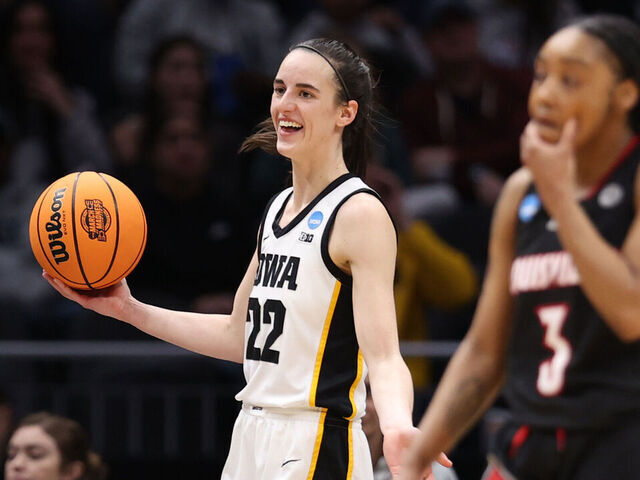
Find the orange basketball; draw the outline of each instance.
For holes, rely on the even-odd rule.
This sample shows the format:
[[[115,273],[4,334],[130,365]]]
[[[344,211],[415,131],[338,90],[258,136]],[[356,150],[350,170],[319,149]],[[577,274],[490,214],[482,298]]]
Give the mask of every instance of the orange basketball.
[[[59,279],[73,288],[87,290],[104,288],[114,284],[129,274],[139,262],[146,244],[147,229],[144,211],[135,194],[123,183],[110,175],[89,171],[71,173],[55,181],[41,194],[32,211],[29,229],[31,247],[38,262],[50,275]]]

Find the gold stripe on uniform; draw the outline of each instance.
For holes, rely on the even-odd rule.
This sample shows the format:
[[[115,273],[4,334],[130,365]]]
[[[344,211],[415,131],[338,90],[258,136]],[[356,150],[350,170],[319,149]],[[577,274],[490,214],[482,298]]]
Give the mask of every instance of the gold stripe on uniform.
[[[354,419],[357,413],[357,409],[354,396],[355,390],[361,379],[363,371],[363,359],[362,352],[358,348],[357,369],[357,374],[355,379],[349,390],[349,400],[351,404],[352,408],[352,414],[346,419],[350,421]]]
[[[312,480],[315,472],[316,467],[322,441],[324,430],[324,422],[326,415],[326,409],[323,409],[320,416],[319,421],[318,429],[314,446],[313,454],[309,472],[306,480]]]
[[[309,400],[310,407],[315,407],[316,395],[321,366],[331,323],[341,287],[341,282],[336,281],[328,311],[326,317],[320,343],[317,354],[311,386]]]

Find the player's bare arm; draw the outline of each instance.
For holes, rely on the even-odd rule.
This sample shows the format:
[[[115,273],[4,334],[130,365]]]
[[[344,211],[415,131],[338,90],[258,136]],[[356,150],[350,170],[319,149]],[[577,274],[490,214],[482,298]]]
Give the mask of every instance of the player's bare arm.
[[[393,281],[396,253],[396,239],[393,225],[385,209],[378,199],[369,194],[357,194],[342,206],[337,216],[329,247],[330,254],[335,263],[353,276],[353,302],[355,326],[359,344],[368,367],[372,394],[380,420],[380,427],[384,435],[384,454],[392,473],[397,476],[403,451],[417,432],[412,423],[413,389],[410,374],[400,354],[398,340],[393,293]]]
[[[580,204],[573,177],[576,161],[572,143],[576,128],[575,123],[570,121],[565,126],[560,140],[555,144],[544,142],[539,136],[534,125],[529,125],[523,135],[521,148],[523,161],[534,173],[534,178],[543,202],[551,215],[558,222],[558,234],[564,248],[569,252],[580,275],[582,289],[613,331],[624,341],[634,341],[640,338],[640,233],[640,222],[637,215],[630,228],[621,250],[616,249],[605,240],[595,227]],[[636,178],[635,187],[635,206],[640,206],[640,182]],[[614,159],[621,152],[610,152]],[[619,142],[621,151],[625,142]]]
[[[504,360],[510,331],[511,301],[508,284],[514,249],[514,237],[518,206],[530,181],[530,174],[522,168],[510,177],[506,184],[496,207],[492,224],[489,251],[489,261],[481,293],[471,327],[449,364],[432,401],[420,424],[420,435],[411,447],[406,463],[407,471],[401,478],[405,480],[415,480],[441,451],[446,451],[453,447],[456,443],[493,402],[503,382],[505,370]]]
[[[244,343],[244,327],[247,311],[248,300],[257,268],[257,256],[255,253],[235,295],[233,310],[230,315],[206,314],[169,310],[140,302],[132,296],[125,280],[109,288],[90,293],[83,293],[68,287],[58,280],[44,274],[49,283],[65,297],[78,303],[83,307],[125,322],[153,336],[197,353],[221,359],[242,363]]]
[[[393,426],[410,426],[413,396],[410,376],[399,351],[393,292],[393,277],[395,268],[396,244],[394,226],[380,201],[370,194],[361,193],[353,196],[342,206],[337,215],[328,250],[334,262],[353,277],[353,297],[355,325],[359,343],[370,372],[372,392],[380,418],[382,431]],[[393,403],[387,412],[384,398]]]

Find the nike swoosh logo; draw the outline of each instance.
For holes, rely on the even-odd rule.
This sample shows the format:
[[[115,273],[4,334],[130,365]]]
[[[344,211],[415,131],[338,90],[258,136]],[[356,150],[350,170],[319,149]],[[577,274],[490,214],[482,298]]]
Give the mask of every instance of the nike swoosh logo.
[[[282,462],[281,468],[288,464],[294,462],[302,460],[300,459],[290,459],[292,460],[288,460],[283,463]]]

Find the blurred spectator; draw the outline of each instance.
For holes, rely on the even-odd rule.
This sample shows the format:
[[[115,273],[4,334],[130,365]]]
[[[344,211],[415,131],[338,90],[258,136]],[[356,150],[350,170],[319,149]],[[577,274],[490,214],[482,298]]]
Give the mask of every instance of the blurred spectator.
[[[55,24],[45,3],[35,0],[15,1],[1,12],[4,26],[3,58],[0,67],[0,205],[0,307],[4,313],[0,328],[3,338],[23,338],[32,334],[34,327],[53,324],[50,320],[42,321],[42,310],[48,311],[51,317],[58,307],[67,303],[51,295],[41,277],[42,270],[33,257],[28,236],[28,225],[30,214],[38,196],[49,183],[69,172],[86,169],[104,171],[110,171],[110,158],[102,131],[93,113],[91,97],[85,92],[68,86],[58,66],[59,55],[63,53],[57,40]]]
[[[233,293],[244,272],[246,258],[250,257],[256,229],[250,233],[245,230],[251,227],[240,214],[242,198],[228,178],[217,176],[217,159],[208,131],[195,115],[176,114],[168,117],[149,130],[143,148],[143,161],[140,167],[140,175],[132,177],[131,186],[138,196],[145,210],[149,231],[146,249],[139,264],[129,278],[132,287],[140,298],[165,307],[222,313],[228,313],[232,307]]]
[[[528,72],[496,67],[485,60],[478,46],[478,25],[474,12],[465,4],[450,4],[430,11],[423,25],[424,43],[432,57],[435,69],[433,77],[421,79],[404,94],[400,111],[400,116],[411,152],[411,161],[415,182],[422,185],[435,184],[454,185],[452,207],[461,199],[491,207],[499,194],[506,176],[518,167],[518,139],[527,120],[526,99],[530,76]],[[427,214],[434,210],[427,195],[425,201],[414,206],[413,210],[420,214]]]
[[[14,148],[3,125],[0,121],[0,206],[0,272],[0,310],[4,311],[0,324],[0,338],[8,338],[25,337],[28,329],[26,318],[35,316],[42,306],[40,302],[46,298],[53,298],[41,276],[42,269],[37,263],[30,248],[28,227],[31,211],[38,196],[45,186],[39,174],[40,167],[37,160],[31,155],[29,146],[24,144],[19,148]]]
[[[400,340],[426,340],[430,338],[426,311],[427,307],[448,311],[458,309],[468,304],[475,298],[477,291],[477,277],[473,266],[465,255],[446,244],[429,226],[426,222],[408,217],[403,204],[403,187],[399,180],[389,171],[378,166],[372,165],[368,168],[367,182],[382,198],[390,213],[398,230],[398,247],[395,284],[394,289],[399,336]],[[434,386],[430,370],[430,363],[427,357],[410,357],[405,360],[411,372],[416,393],[425,395],[427,389]]]
[[[100,457],[90,449],[88,437],[83,427],[73,420],[46,412],[39,412],[27,416],[21,420],[9,440],[5,465],[5,480],[35,479],[40,480],[105,480],[107,476],[107,468]]]
[[[479,45],[485,57],[495,64],[513,68],[528,67],[533,63],[534,56],[544,40],[550,34],[569,20],[582,12],[579,3],[589,3],[578,0],[540,0],[533,2],[526,0],[473,0],[473,4],[478,14],[479,36]],[[624,1],[608,2],[612,5],[624,3]]]
[[[6,457],[7,446],[10,435],[13,429],[13,422],[14,410],[11,401],[4,391],[0,390],[0,465],[4,465]],[[0,474],[0,478],[4,478],[2,474]]]
[[[110,133],[110,139],[118,168],[126,170],[139,160],[142,137],[145,128],[153,128],[160,118],[177,114],[195,115],[204,123],[211,121],[211,103],[207,100],[209,80],[206,67],[206,53],[200,44],[193,38],[185,35],[166,37],[154,49],[149,60],[148,76],[141,108],[126,112],[113,126]]]
[[[270,95],[271,80],[282,54],[282,35],[283,23],[276,8],[270,3],[260,0],[180,0],[133,0],[123,14],[116,33],[114,66],[116,79],[123,94],[130,99],[139,97],[147,73],[145,69],[148,57],[156,44],[165,37],[180,34],[188,34],[197,39],[207,50],[208,58],[218,83],[215,93],[219,109],[232,116],[242,108],[256,108],[253,104],[255,99]],[[249,116],[255,113],[242,112]]]
[[[0,74],[0,114],[6,120],[9,132],[18,148],[27,144],[34,163],[39,162],[37,176],[48,183],[71,171],[86,170],[110,171],[111,162],[103,133],[94,113],[94,101],[87,92],[69,85],[60,66],[65,52],[59,41],[54,19],[46,4],[39,0],[16,0],[7,10],[3,11],[4,60]]]
[[[310,38],[323,37],[335,38],[344,41],[360,51],[361,55],[369,60],[381,74],[378,86],[381,93],[381,101],[391,110],[397,101],[396,94],[400,91],[419,74],[428,71],[428,61],[422,48],[418,32],[390,5],[373,5],[372,0],[318,0],[318,7],[302,18],[289,38],[289,44],[294,45]]]
[[[68,76],[76,84],[89,91],[96,101],[98,112],[102,117],[115,101],[115,95],[112,71],[113,41],[118,18],[128,0],[45,0],[56,16],[60,41],[65,47],[65,65]]]

